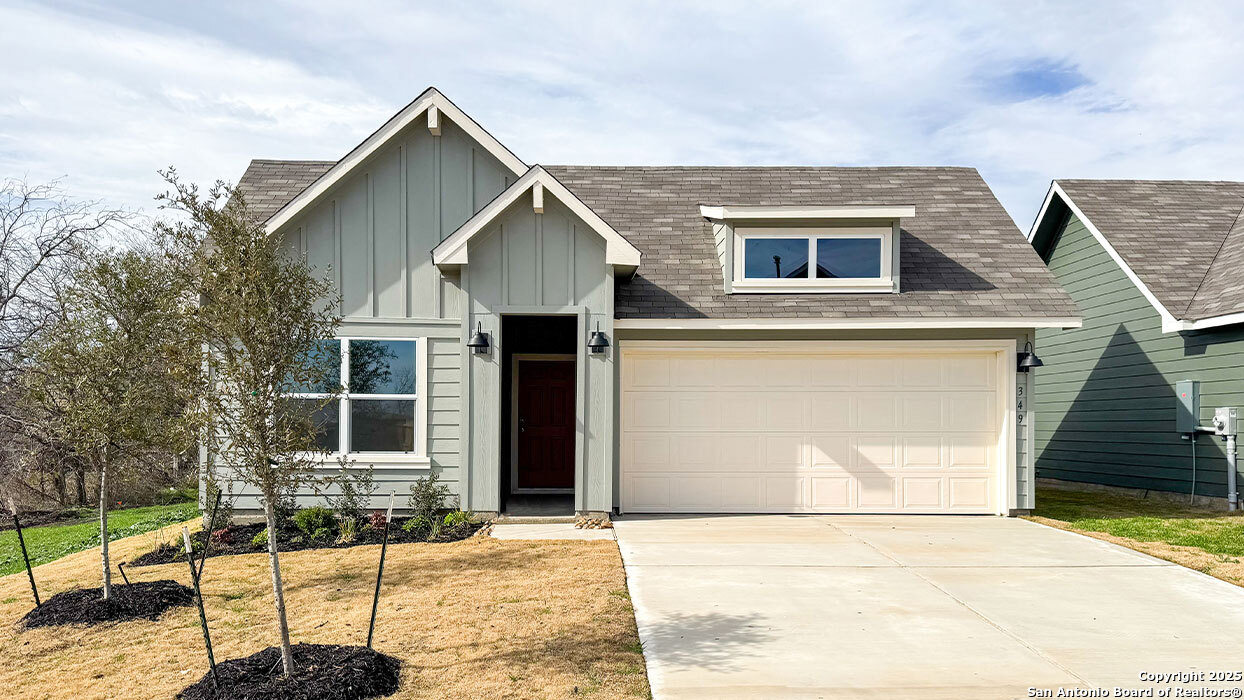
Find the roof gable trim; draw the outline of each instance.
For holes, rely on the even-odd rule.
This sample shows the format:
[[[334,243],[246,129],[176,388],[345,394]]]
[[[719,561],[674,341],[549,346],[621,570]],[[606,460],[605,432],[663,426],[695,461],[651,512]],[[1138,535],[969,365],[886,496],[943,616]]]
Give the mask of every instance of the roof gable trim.
[[[364,161],[426,112],[428,128],[433,135],[439,135],[442,114],[454,123],[517,176],[528,170],[527,165],[435,88],[428,88],[425,92],[401,110],[279,210],[268,221],[265,228],[270,234],[287,223],[301,211],[317,200]]]
[[[1101,232],[1065,192],[1057,180],[1053,181],[1036,219],[1026,238],[1032,243],[1037,231],[1048,212],[1053,199],[1056,195],[1082,223],[1133,284],[1160,315],[1163,333],[1183,330],[1182,325],[1188,323],[1175,318],[1150,290]]]
[[[533,208],[539,213],[543,210],[545,195],[554,197],[565,205],[606,241],[606,264],[638,268],[642,253],[540,165],[533,167],[437,246],[432,252],[433,261],[437,266],[469,264],[469,240],[492,224],[494,219],[530,190],[533,197]]]

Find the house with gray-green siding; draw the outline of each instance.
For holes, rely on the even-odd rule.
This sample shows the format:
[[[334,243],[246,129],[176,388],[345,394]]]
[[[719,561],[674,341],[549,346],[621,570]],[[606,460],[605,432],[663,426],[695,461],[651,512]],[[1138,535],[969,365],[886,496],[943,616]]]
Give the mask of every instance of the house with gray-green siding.
[[[253,160],[236,188],[270,233],[336,283],[341,333],[321,343],[340,358],[342,397],[319,415],[325,474],[343,457],[375,473],[378,506],[391,490],[404,495],[416,479],[436,473],[465,508],[483,514],[551,513],[599,517],[618,513],[733,512],[1013,513],[1034,507],[1031,362],[1038,329],[1078,326],[1076,308],[974,169],[959,167],[623,167],[528,165],[436,89],[429,89],[339,160]],[[258,507],[253,489],[234,483],[242,512]],[[310,491],[296,495],[305,506],[321,498]]]
[[[1176,431],[1177,403],[1190,397],[1177,395],[1177,381],[1195,381],[1201,399],[1196,424],[1210,426],[1216,408],[1244,407],[1244,217],[1244,183],[1197,181],[1055,180],[1029,235],[1032,245],[1079,307],[1084,324],[1076,329],[1038,329],[1037,338],[1043,362],[1035,404],[1037,478],[1204,497],[1219,506],[1227,503],[1229,478],[1224,440],[1211,434],[1187,435]]]

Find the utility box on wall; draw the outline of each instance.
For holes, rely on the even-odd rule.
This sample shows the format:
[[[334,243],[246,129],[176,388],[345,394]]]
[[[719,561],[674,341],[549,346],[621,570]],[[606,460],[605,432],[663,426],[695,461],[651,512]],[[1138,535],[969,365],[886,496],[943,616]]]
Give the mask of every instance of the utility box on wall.
[[[1180,434],[1188,434],[1197,432],[1200,409],[1199,380],[1181,380],[1176,382],[1175,390],[1176,396],[1176,431]]]

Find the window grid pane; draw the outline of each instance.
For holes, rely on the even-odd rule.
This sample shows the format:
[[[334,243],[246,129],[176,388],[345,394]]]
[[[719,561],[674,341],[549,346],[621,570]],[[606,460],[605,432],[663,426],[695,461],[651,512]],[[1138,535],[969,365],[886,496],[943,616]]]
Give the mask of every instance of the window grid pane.
[[[882,266],[882,241],[878,238],[839,238],[821,238],[816,241],[816,277],[822,279],[847,278],[851,279],[870,278],[880,278]]]
[[[799,279],[808,277],[809,242],[807,237],[790,238],[749,238],[744,240],[744,277],[751,279]]]

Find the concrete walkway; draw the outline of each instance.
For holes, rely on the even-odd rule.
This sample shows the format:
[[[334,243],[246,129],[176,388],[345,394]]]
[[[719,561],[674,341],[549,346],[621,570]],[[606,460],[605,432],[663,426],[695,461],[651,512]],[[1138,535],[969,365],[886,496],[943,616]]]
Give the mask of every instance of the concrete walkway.
[[[1244,666],[1244,589],[1115,545],[1020,520],[991,517],[857,516],[662,517],[618,519],[615,524],[655,698],[891,698],[952,699],[1033,697],[1027,689],[1090,688],[1170,689],[1176,686],[1140,681],[1140,672],[1235,671]],[[1244,687],[1244,683],[1193,683],[1177,687]]]

